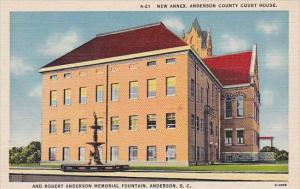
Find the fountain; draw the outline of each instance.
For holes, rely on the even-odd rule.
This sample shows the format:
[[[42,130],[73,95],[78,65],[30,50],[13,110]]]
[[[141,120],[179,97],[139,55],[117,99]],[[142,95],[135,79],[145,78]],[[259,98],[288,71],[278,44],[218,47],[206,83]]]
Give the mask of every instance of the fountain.
[[[97,116],[95,112],[93,113],[94,121],[94,125],[90,126],[93,131],[93,142],[88,142],[87,144],[91,145],[93,148],[93,153],[91,150],[89,155],[90,159],[88,164],[62,164],[61,166],[61,170],[65,172],[92,172],[113,171],[119,171],[126,170],[130,167],[128,165],[110,164],[103,164],[101,161],[99,151],[99,146],[106,143],[102,142],[98,142],[98,134],[97,132],[100,127],[97,123]]]

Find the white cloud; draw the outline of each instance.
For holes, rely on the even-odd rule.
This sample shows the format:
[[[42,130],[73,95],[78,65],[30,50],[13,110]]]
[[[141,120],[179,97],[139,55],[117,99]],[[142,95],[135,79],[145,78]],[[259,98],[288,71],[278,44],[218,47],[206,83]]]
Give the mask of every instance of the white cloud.
[[[14,75],[21,75],[25,74],[34,70],[34,69],[31,65],[25,64],[22,58],[18,57],[12,56],[10,61],[11,65],[11,73]]]
[[[35,87],[30,91],[28,92],[28,96],[32,97],[36,97],[40,98],[41,96],[41,85],[39,85]]]
[[[76,32],[72,31],[69,31],[65,33],[54,33],[49,36],[48,37],[45,42],[45,43],[41,48],[40,46],[39,52],[40,52],[45,55],[54,56],[60,56],[72,50],[79,45],[80,41],[79,36]]]
[[[169,28],[174,30],[178,32],[182,32],[183,31],[185,27],[181,20],[175,17],[168,17],[163,19],[162,18],[162,22]]]
[[[271,51],[266,52],[264,59],[265,57],[265,64],[266,68],[273,69],[280,68],[284,65],[287,60],[285,60],[281,52],[277,50],[278,51],[275,50]]]
[[[246,40],[241,38],[237,36],[235,36],[226,33],[221,36],[220,44],[217,46],[219,46],[221,50],[228,51],[234,51],[245,50],[247,49],[249,45],[247,41]]]
[[[278,23],[272,22],[267,22],[263,20],[259,22],[258,21],[256,28],[256,29],[264,34],[278,34],[279,32],[279,28],[280,28]]]
[[[274,94],[275,93],[269,90],[263,90],[262,93],[262,97],[261,102],[262,100],[262,105],[265,107],[269,107],[273,105],[274,103],[274,98],[275,100]]]

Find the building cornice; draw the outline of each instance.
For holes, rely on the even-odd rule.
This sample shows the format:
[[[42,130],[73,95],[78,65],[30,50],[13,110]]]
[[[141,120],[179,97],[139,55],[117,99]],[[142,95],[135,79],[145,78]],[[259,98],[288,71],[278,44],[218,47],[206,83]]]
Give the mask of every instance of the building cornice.
[[[250,85],[250,83],[243,83],[239,84],[229,85],[225,85],[224,84],[223,89],[225,89],[240,88],[241,87],[249,87]]]
[[[175,52],[186,51],[190,50],[190,46],[186,45],[187,46],[182,46],[178,47],[165,49],[152,51],[127,55],[120,56],[102,59],[98,59],[89,61],[86,61],[74,63],[63,65],[48,67],[43,68],[39,69],[39,71],[40,73],[65,69],[74,68],[78,67],[94,65],[120,61],[125,60],[133,59],[138,58],[163,54],[171,53]]]

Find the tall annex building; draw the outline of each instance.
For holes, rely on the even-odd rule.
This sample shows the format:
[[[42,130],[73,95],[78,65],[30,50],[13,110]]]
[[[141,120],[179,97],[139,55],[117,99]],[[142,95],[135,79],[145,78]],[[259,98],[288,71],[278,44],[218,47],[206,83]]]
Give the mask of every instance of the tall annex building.
[[[42,162],[53,163],[71,162],[82,163],[88,162],[91,147],[86,143],[92,141],[93,134],[89,126],[93,125],[93,111],[97,116],[97,124],[102,127],[98,130],[99,141],[105,143],[99,148],[100,156],[103,162],[111,163],[126,163],[138,165],[184,165],[207,164],[218,162],[253,161],[258,160],[259,142],[259,91],[258,68],[255,45],[252,50],[219,56],[212,56],[212,37],[209,31],[202,31],[196,18],[190,30],[180,38],[174,34],[162,23],[157,23],[99,35],[79,47],[51,62],[40,69],[42,77]]]

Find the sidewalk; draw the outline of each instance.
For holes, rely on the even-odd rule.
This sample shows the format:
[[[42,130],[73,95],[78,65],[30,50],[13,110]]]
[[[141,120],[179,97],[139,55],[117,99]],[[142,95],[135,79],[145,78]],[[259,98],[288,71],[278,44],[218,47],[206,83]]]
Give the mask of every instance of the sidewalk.
[[[112,177],[135,178],[147,178],[164,179],[168,179],[189,180],[204,180],[227,181],[270,181],[283,182],[288,181],[288,174],[259,173],[222,173],[200,172],[161,172],[157,171],[153,172],[145,171],[137,171],[115,172],[96,172],[92,173],[72,172],[63,172],[59,170],[39,170],[35,169],[30,170],[20,169],[10,169],[9,173],[16,174],[23,174],[46,175],[74,176],[95,177]]]

